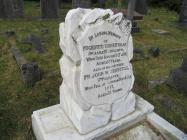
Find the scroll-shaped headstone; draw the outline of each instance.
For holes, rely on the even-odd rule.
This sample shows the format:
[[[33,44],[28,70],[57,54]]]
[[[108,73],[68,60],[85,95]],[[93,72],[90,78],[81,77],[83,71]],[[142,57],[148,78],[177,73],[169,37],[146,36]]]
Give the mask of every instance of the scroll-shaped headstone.
[[[41,7],[41,17],[44,18],[58,18],[58,14],[59,4],[59,0],[41,0],[41,5],[40,3]]]
[[[23,0],[0,0],[0,18],[22,18],[24,16],[23,11]]]
[[[90,8],[91,6],[91,0],[72,0],[72,7],[75,8],[79,8],[77,7],[84,8]]]
[[[63,82],[60,88],[61,105],[73,123],[80,133],[85,134],[105,125],[111,121],[109,120],[117,120],[125,116],[134,111],[135,107],[135,96],[131,91],[134,82],[134,78],[132,68],[130,61],[133,55],[133,47],[131,33],[131,22],[123,17],[121,13],[114,15],[111,10],[96,9],[92,10],[79,8],[70,11],[67,15],[64,23],[60,23],[60,46],[63,52],[63,56],[60,61],[61,73],[63,78]]]

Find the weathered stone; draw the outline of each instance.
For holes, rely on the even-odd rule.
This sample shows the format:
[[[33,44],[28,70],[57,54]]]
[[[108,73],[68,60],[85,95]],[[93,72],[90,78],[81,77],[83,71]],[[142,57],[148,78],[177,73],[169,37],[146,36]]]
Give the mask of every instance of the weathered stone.
[[[147,0],[137,0],[136,2],[135,11],[139,13],[144,15],[147,14],[147,10],[148,6],[147,4]]]
[[[59,4],[59,0],[41,0],[41,5],[40,3],[41,7],[41,17],[45,19],[46,18],[58,18],[58,14]]]
[[[60,89],[61,98],[60,102],[64,110],[80,133],[85,134],[90,132],[108,123],[110,119],[117,120],[125,116],[134,111],[135,107],[135,97],[131,91],[134,81],[134,77],[132,73],[132,66],[129,61],[133,58],[133,47],[132,38],[130,34],[131,28],[131,22],[124,18],[121,13],[114,15],[111,10],[96,9],[92,10],[78,9],[74,9],[69,12],[66,17],[65,22],[60,25],[60,46],[63,52],[63,56],[60,61],[61,73],[64,81]],[[121,106],[121,108],[117,107]]]
[[[170,74],[169,79],[168,77],[167,83],[168,85],[177,89],[186,93],[187,93],[187,85],[186,87],[187,79],[187,73],[182,70],[183,69],[178,68],[177,69],[173,69]]]
[[[118,132],[123,129],[127,129],[125,139],[146,140],[153,139],[157,140],[160,139],[162,140],[162,136],[168,140],[172,138],[180,139],[182,140],[186,138],[185,134],[180,131],[166,121],[161,118],[153,112],[154,107],[140,97],[136,95],[131,91],[133,86],[134,80],[131,62],[133,55],[133,43],[131,33],[131,22],[125,18],[121,13],[114,15],[111,10],[95,9],[75,9],[69,11],[67,15],[64,23],[60,24],[60,46],[63,51],[63,55],[60,61],[60,65],[63,82],[60,88],[60,104],[58,105],[33,112],[32,119],[32,124],[37,140],[97,140],[104,139]],[[147,121],[160,131],[156,134],[156,130],[151,127],[146,127],[138,123]],[[139,127],[132,127],[137,124]]]
[[[21,54],[21,52],[16,48],[11,48],[11,51],[14,56],[19,67],[20,68],[23,81],[27,86],[33,86],[37,81],[41,80],[41,73],[39,69],[37,64],[32,62],[27,62],[26,58],[25,60],[24,58]]]
[[[77,7],[82,8],[90,8],[91,6],[91,0],[72,0],[72,7],[75,8],[79,8]]]
[[[38,53],[44,53],[46,51],[44,47],[43,48],[43,43],[41,39],[42,38],[40,38],[36,36],[31,34],[32,35],[28,35],[28,37],[22,40],[23,43],[27,43],[32,45]]]
[[[181,25],[187,28],[187,0],[183,0],[182,7],[181,5],[181,10],[180,14],[179,21]]]
[[[24,16],[23,11],[23,0],[0,0],[1,4],[0,5],[0,18],[22,18]]]

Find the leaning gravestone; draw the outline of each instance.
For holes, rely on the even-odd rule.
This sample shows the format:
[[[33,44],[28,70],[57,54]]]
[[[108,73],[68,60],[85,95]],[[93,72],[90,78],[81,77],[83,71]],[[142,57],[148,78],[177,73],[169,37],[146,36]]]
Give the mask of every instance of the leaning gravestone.
[[[91,6],[91,0],[72,0],[72,7],[75,8],[79,8],[77,7],[84,8],[90,8]]]
[[[23,11],[23,0],[0,0],[0,18],[22,18],[24,16]]]
[[[179,21],[181,25],[187,28],[187,0],[183,0],[182,7],[181,5],[181,10],[180,14]]]
[[[58,18],[58,14],[59,4],[59,0],[41,0],[41,5],[40,3],[41,7],[41,17],[45,19],[46,18]]]
[[[126,129],[148,117],[147,114],[152,113],[154,107],[131,91],[134,83],[134,77],[131,63],[130,62],[133,56],[133,44],[131,34],[131,22],[125,18],[121,12],[115,15],[111,10],[95,9],[94,10],[77,8],[69,11],[65,19],[65,22],[60,24],[60,46],[63,52],[63,56],[60,60],[60,65],[63,82],[60,88],[60,104],[47,108],[33,112],[32,119],[33,129],[36,136],[37,140],[82,140],[103,139],[123,129]],[[153,115],[150,119],[158,119],[157,115]],[[135,136],[127,136],[127,140]]]

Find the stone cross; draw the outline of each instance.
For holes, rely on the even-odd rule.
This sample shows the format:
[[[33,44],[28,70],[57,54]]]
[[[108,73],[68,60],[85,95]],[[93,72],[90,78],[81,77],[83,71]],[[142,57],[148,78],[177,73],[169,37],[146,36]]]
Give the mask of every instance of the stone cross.
[[[22,18],[24,16],[23,11],[23,0],[0,0],[0,18]]]
[[[187,0],[183,0],[182,7],[181,5],[181,10],[180,14],[179,21],[183,26],[187,27]]]
[[[91,6],[91,0],[72,0],[72,7],[75,8],[79,8],[77,7],[84,8],[90,8]]]
[[[132,68],[130,61],[132,58],[133,53],[131,31],[131,22],[123,17],[122,13],[115,14],[110,10],[96,9],[92,10],[88,9],[72,9],[67,15],[65,22],[60,24],[60,46],[63,52],[63,56],[60,60],[61,73],[63,78],[63,82],[60,88],[60,98],[61,106],[80,133],[85,134],[105,125],[111,121],[109,120],[117,120],[125,116],[134,111],[135,107],[135,96],[131,91],[134,82],[134,78]]]
[[[58,18],[58,14],[59,4],[59,0],[41,0],[41,5],[40,3],[41,7],[41,17],[45,19],[46,18]]]

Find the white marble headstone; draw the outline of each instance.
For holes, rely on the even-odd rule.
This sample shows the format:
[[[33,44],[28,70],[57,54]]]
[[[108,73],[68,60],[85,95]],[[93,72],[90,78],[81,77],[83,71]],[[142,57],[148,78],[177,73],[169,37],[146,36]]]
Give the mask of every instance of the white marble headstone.
[[[133,47],[131,34],[131,22],[123,17],[121,13],[114,15],[111,10],[95,9],[92,10],[88,9],[82,9],[78,8],[69,11],[65,19],[65,22],[60,24],[60,46],[63,52],[63,56],[60,61],[61,73],[63,78],[63,82],[60,88],[61,104],[62,107],[68,116],[80,133],[85,134],[105,125],[111,121],[109,120],[117,120],[133,112],[135,108],[135,96],[131,91],[134,81],[134,77],[131,63],[130,62],[133,56]]]

